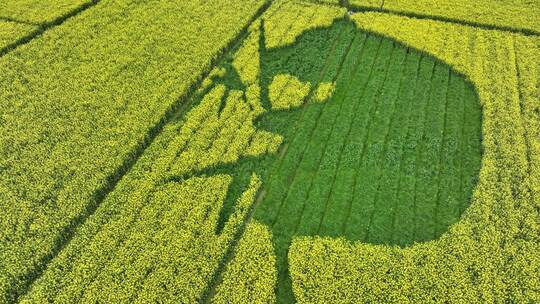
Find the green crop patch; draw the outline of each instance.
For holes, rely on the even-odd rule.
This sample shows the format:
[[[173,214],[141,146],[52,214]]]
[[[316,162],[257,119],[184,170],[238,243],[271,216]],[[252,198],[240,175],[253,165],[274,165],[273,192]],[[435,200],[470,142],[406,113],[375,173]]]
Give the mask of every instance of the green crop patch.
[[[489,16],[458,10],[453,14],[443,7],[418,1],[427,11],[387,9],[383,6],[414,6],[412,1],[263,0],[244,1],[101,1],[21,44],[0,58],[2,69],[0,97],[0,209],[6,212],[0,217],[0,302],[32,303],[540,303],[540,203],[540,39],[532,32],[519,31],[514,15],[487,23]],[[346,11],[361,2],[365,10]],[[83,1],[65,1],[66,7]]]
[[[226,173],[234,175],[228,210],[233,210],[232,205],[254,171],[261,176],[265,192],[259,198],[253,218],[271,228],[279,269],[278,298],[284,303],[294,300],[287,272],[287,250],[294,236],[320,236],[339,237],[371,243],[406,245],[437,238],[456,222],[469,203],[479,172],[481,156],[481,110],[478,97],[472,85],[448,66],[430,57],[389,40],[359,31],[351,21],[340,20],[327,27],[310,30],[298,37],[293,44],[275,48],[266,48],[265,37],[273,34],[261,26],[262,34],[259,43],[261,101],[267,110],[256,122],[257,128],[284,136],[279,153],[261,158],[240,159],[237,164],[206,170],[205,174]],[[213,81],[231,89],[246,90],[233,64],[235,57],[220,67],[227,72]],[[222,224],[227,217],[225,210],[222,214]]]

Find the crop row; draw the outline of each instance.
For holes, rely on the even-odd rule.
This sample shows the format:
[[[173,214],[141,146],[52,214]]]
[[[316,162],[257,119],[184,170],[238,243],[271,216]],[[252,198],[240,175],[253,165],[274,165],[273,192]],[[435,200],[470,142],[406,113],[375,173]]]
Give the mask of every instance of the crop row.
[[[299,302],[381,302],[390,303],[449,302],[540,302],[540,260],[537,253],[540,248],[540,207],[538,198],[540,181],[538,165],[540,139],[538,130],[540,95],[538,89],[539,77],[538,52],[540,45],[538,38],[498,31],[485,30],[448,23],[376,13],[361,13],[353,17],[359,28],[395,39],[445,61],[472,81],[479,95],[483,111],[483,158],[479,181],[472,198],[471,205],[459,221],[439,239],[405,248],[382,246],[349,242],[342,239],[327,239],[308,237],[293,240],[289,253],[289,263],[295,294]]]
[[[52,261],[47,270],[34,285],[23,301],[35,302],[68,300],[74,301],[133,302],[194,302],[201,298],[220,263],[229,245],[242,225],[260,185],[257,177],[253,176],[249,185],[236,204],[233,212],[220,234],[216,234],[219,214],[232,179],[226,175],[188,177],[180,181],[166,181],[172,165],[179,164],[174,157],[179,154],[179,161],[189,154],[191,161],[182,163],[181,172],[188,172],[227,160],[211,158],[219,151],[233,154],[236,147],[243,146],[239,153],[251,149],[244,146],[246,135],[253,138],[253,132],[237,132],[239,124],[246,121],[251,112],[249,105],[237,91],[225,96],[225,87],[221,85],[213,88],[186,117],[180,128],[170,125],[163,136],[171,136],[170,140],[151,146],[140,161],[78,231],[68,246]],[[218,134],[231,141],[227,151],[223,151],[223,145],[215,138]],[[248,141],[249,145],[257,145],[257,141]],[[226,104],[220,112],[221,103]]]
[[[110,183],[121,176],[142,145],[151,138],[156,127],[163,123],[166,113],[182,99],[201,75],[262,5],[264,1],[225,1],[209,3],[202,1],[160,1],[148,3],[125,1],[102,1],[91,9],[46,32],[30,43],[0,58],[0,91],[2,126],[0,133],[0,166],[2,173],[0,180],[0,206],[4,211],[0,218],[0,299],[7,302],[25,291],[26,284],[36,277],[69,238],[72,229],[83,221],[99,203]]]
[[[256,21],[250,28],[247,38],[230,66],[216,68],[204,82],[196,97],[195,105],[185,117],[168,125],[129,172],[82,226],[77,229],[70,243],[53,259],[44,273],[22,299],[31,302],[70,300],[91,300],[115,302],[150,301],[158,297],[163,301],[179,301],[192,302],[204,298],[219,269],[223,259],[241,227],[260,184],[256,176],[250,176],[248,184],[243,188],[222,228],[218,230],[219,216],[230,187],[231,179],[230,175],[210,173],[213,167],[223,164],[233,163],[244,157],[254,157],[277,152],[282,136],[254,128],[254,120],[265,111],[260,102],[259,73],[259,43],[261,23]],[[276,31],[285,40],[291,27],[282,25],[282,20],[313,27],[314,6],[311,10],[285,1],[277,1],[263,16],[267,31]],[[245,87],[244,93],[219,80],[233,65]],[[230,287],[218,287],[217,298],[223,300],[232,295],[223,288],[232,288],[228,273],[236,270],[226,270],[223,284]],[[263,286],[267,295],[273,293],[273,281]],[[265,265],[269,274],[274,273],[273,265]],[[240,248],[245,248],[246,242],[240,241]],[[248,274],[257,277],[258,273]]]
[[[65,15],[83,5],[89,4],[93,2],[98,2],[95,0],[65,0],[61,1],[49,0],[5,0],[0,3],[0,18],[9,18],[24,22],[31,23],[38,25],[42,25],[53,21],[60,16]]]
[[[480,24],[491,26],[514,29],[519,31],[540,33],[540,22],[538,17],[540,14],[540,5],[532,1],[514,1],[508,0],[500,1],[494,0],[482,1],[481,3],[462,0],[450,2],[443,0],[350,0],[350,4],[357,7],[365,7],[379,9],[408,14],[429,16],[433,16],[438,18],[455,20],[467,23]]]
[[[97,3],[98,0],[76,0],[60,1],[12,0],[7,0],[0,3],[0,56],[4,55],[15,48],[35,38],[44,31],[55,25],[60,23]]]

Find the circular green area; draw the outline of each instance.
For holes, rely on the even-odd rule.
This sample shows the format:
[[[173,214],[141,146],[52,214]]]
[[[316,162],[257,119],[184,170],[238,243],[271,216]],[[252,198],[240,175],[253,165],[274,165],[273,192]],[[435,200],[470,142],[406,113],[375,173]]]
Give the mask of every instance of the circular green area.
[[[231,197],[240,192],[248,182],[252,172],[257,172],[263,179],[264,193],[255,210],[254,218],[271,228],[280,271],[278,297],[286,299],[293,295],[281,294],[290,284],[287,280],[287,249],[294,236],[321,236],[338,237],[378,244],[407,245],[437,238],[456,222],[467,207],[478,176],[481,159],[481,107],[473,85],[440,61],[388,39],[359,31],[351,22],[342,19],[329,27],[306,32],[292,45],[274,49],[264,49],[264,34],[261,43],[261,84],[263,104],[268,111],[257,123],[257,127],[285,136],[280,154],[256,159],[246,159],[232,166],[235,183],[232,187]],[[302,83],[310,83],[312,91],[307,95],[305,105],[293,110],[273,110],[269,96],[280,96],[268,89],[277,75],[290,75]],[[334,83],[335,88],[330,98],[324,102],[315,102],[315,90],[320,83]],[[231,66],[223,82],[230,87],[242,88]]]

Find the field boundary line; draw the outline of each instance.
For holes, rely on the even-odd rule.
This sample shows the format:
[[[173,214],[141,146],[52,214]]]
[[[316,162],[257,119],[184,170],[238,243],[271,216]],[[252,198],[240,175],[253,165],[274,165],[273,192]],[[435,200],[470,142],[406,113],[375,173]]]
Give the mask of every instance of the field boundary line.
[[[0,21],[16,23],[29,25],[37,27],[43,25],[40,23],[32,22],[24,20],[19,20],[21,19],[14,18],[7,16],[0,16]]]
[[[471,27],[487,30],[492,30],[524,35],[525,36],[540,36],[540,31],[529,29],[498,25],[482,23],[483,22],[468,21],[455,18],[440,16],[395,10],[383,8],[379,8],[353,5],[348,5],[348,10],[356,13],[375,12],[417,19],[423,19],[442,22]]]
[[[18,39],[14,42],[0,49],[0,58],[10,53],[15,50],[21,46],[26,44],[41,36],[46,32],[51,29],[61,25],[68,20],[97,5],[102,0],[93,0],[83,4],[76,8],[56,18],[51,21],[39,24],[28,23],[24,22],[18,22],[21,23],[38,26],[38,28],[29,34],[22,37]]]
[[[190,106],[197,89],[208,76],[214,67],[224,60],[229,51],[235,47],[247,35],[249,27],[258,18],[269,8],[272,1],[265,1],[263,5],[259,8],[241,29],[236,36],[231,39],[225,47],[218,52],[194,83],[173,103],[158,122],[149,128],[142,141],[133,150],[130,157],[125,158],[123,162],[112,174],[105,178],[102,186],[94,191],[89,202],[81,213],[72,220],[61,232],[55,242],[50,254],[44,256],[33,270],[29,273],[23,274],[26,278],[25,283],[19,288],[20,292],[14,291],[10,292],[17,301],[29,292],[32,286],[41,276],[48,267],[49,263],[69,244],[75,235],[76,229],[85,223],[88,218],[93,215],[100,205],[106,198],[116,187],[116,186],[138,161],[145,151],[153,142],[167,124],[171,122],[174,117]],[[96,3],[101,0],[95,0],[91,3]]]

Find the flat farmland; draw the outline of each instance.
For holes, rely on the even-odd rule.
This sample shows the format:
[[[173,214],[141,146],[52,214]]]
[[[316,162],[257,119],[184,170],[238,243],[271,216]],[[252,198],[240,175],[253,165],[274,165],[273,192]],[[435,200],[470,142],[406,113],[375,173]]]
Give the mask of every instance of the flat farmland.
[[[510,303],[540,303],[540,5],[530,1],[486,1],[475,6],[466,1],[305,1],[301,0],[199,1],[74,1],[3,1],[0,11],[0,303]]]

